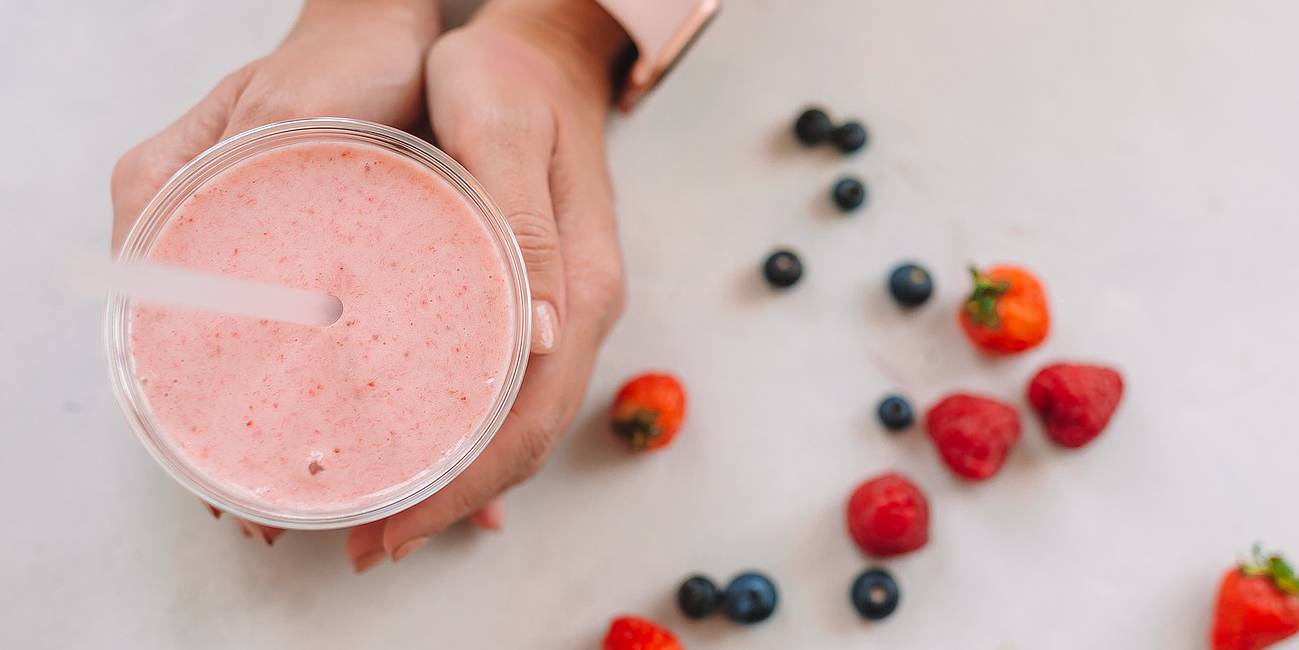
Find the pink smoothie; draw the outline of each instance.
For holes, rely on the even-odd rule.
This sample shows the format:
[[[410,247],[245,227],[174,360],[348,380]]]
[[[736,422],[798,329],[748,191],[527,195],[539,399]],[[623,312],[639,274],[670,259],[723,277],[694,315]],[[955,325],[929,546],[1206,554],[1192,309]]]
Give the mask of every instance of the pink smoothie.
[[[130,344],[142,389],[163,435],[193,469],[232,492],[272,510],[319,512],[367,507],[457,460],[487,417],[505,382],[516,335],[517,304],[506,258],[471,203],[444,179],[412,161],[369,144],[309,143],[282,147],[239,162],[206,183],[182,205],[160,235],[149,259],[285,285],[330,292],[340,298],[345,308],[337,324],[319,328],[151,305],[133,306]]]

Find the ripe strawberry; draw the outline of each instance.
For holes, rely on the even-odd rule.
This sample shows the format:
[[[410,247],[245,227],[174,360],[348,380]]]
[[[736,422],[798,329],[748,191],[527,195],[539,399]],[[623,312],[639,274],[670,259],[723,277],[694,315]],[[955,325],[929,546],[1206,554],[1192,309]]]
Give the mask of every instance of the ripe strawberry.
[[[1264,557],[1256,545],[1254,549],[1254,561],[1228,571],[1223,577],[1218,592],[1214,623],[1211,633],[1213,650],[1256,650],[1270,646],[1299,632],[1299,578],[1280,555]]]
[[[1050,321],[1044,289],[1036,277],[1028,270],[1013,266],[993,266],[982,272],[971,267],[975,287],[958,314],[959,321],[968,338],[980,349],[993,354],[1013,354],[1035,347],[1045,339],[1049,331]]]
[[[603,650],[682,650],[682,646],[670,632],[645,619],[631,616],[623,616],[612,621],[603,643]]]
[[[684,415],[686,403],[685,391],[677,379],[667,374],[646,373],[638,376],[626,383],[617,393],[612,410],[612,429],[616,435],[627,440],[632,447],[639,450],[658,449],[670,443],[680,428]]]
[[[928,541],[929,513],[927,500],[918,487],[905,477],[896,473],[886,473],[866,481],[856,488],[847,504],[847,527],[852,538],[863,551],[876,557],[887,557],[922,548]]]
[[[958,475],[974,480],[983,480],[995,474],[1000,468],[1010,450],[1018,440],[1021,428],[1018,414],[1015,409],[1003,403],[984,397],[967,394],[953,394],[931,407],[926,416],[926,430],[944,462]]]
[[[1041,418],[1047,434],[1055,443],[1068,448],[1081,447],[1097,437],[1107,425],[1121,398],[1123,390],[1123,379],[1117,371],[1104,367],[1076,364],[1054,364],[1041,369],[1031,380],[1027,392],[1028,400]]]

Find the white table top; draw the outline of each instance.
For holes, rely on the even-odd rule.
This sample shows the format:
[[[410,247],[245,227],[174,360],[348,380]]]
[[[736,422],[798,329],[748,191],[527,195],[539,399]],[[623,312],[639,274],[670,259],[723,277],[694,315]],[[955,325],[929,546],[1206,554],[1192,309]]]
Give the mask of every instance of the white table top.
[[[354,578],[342,552],[344,534],[288,534],[272,550],[249,543],[168,480],[132,438],[105,381],[99,336],[101,305],[62,292],[67,260],[107,245],[109,171],[118,154],[180,113],[228,70],[270,48],[293,18],[293,3],[156,1],[43,3],[18,0],[0,9],[0,117],[7,126],[0,166],[0,287],[11,313],[0,321],[0,501],[6,520],[0,573],[0,646],[172,648],[388,647],[594,649],[611,615],[628,610],[661,619],[691,648],[1202,648],[1218,574],[1257,538],[1299,557],[1294,495],[1299,440],[1288,412],[1299,377],[1293,341],[1299,280],[1299,87],[1293,81],[1299,3],[1248,1],[893,2],[733,0],[692,54],[636,115],[614,123],[611,144],[629,273],[630,307],[603,354],[583,414],[540,476],[508,496],[506,531],[496,536],[458,527],[405,562]],[[1061,357],[1116,362],[1128,379],[1126,402],[1106,436],[1080,453],[1055,450],[1032,423],[1003,473],[984,485],[963,485],[948,474],[919,431],[888,438],[872,420],[876,399],[899,388],[926,405],[949,389],[968,388],[1016,399],[1036,366]],[[852,576],[868,564],[842,531],[842,503],[857,481],[889,467],[908,472],[927,490],[933,509],[932,541],[924,551],[887,563],[904,589],[901,610],[879,626],[858,621],[845,598]],[[1012,361],[984,361],[963,342],[952,322],[968,261],[1014,260],[1034,267],[1046,278],[1058,327],[1045,347]],[[620,380],[644,368],[671,368],[688,381],[694,406],[680,440],[664,454],[631,458],[602,430],[605,405]],[[775,619],[754,628],[684,622],[670,600],[680,578],[700,570],[722,579],[751,566],[776,576],[783,600]],[[800,106],[813,101],[864,119],[874,136],[868,152],[849,158],[796,148],[787,130]],[[905,257],[923,260],[937,275],[937,300],[910,317],[891,307],[881,287],[888,267]],[[802,284],[783,296],[764,291],[755,269],[775,245],[795,246],[809,268]],[[869,179],[871,206],[853,218],[838,218],[824,199],[831,181],[850,171]]]

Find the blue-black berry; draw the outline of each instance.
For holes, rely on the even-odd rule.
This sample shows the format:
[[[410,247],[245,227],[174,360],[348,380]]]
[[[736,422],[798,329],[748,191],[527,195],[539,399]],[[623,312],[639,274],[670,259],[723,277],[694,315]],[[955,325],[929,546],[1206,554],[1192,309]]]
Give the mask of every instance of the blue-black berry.
[[[831,142],[841,151],[845,153],[853,153],[863,148],[868,142],[869,136],[864,126],[858,122],[849,121],[835,128],[830,135]]]
[[[892,431],[901,431],[911,426],[914,421],[914,412],[909,402],[903,397],[899,395],[890,395],[882,400],[877,407],[878,417],[885,428]]]
[[[768,283],[772,286],[778,288],[787,288],[798,282],[803,272],[803,267],[798,256],[789,250],[778,250],[770,255],[763,264],[763,273]]]
[[[694,575],[683,582],[678,590],[677,597],[678,604],[683,614],[690,619],[700,619],[711,615],[720,605],[722,594],[716,585],[709,579],[701,575]]]
[[[933,291],[933,283],[929,273],[923,267],[910,263],[897,266],[890,274],[888,282],[889,290],[896,302],[903,306],[910,307],[921,305],[929,299]]]
[[[819,108],[809,108],[800,114],[795,123],[794,128],[795,134],[799,141],[808,146],[819,144],[829,139],[834,128],[832,121],[825,111]]]
[[[867,200],[867,190],[863,182],[854,177],[844,177],[837,181],[833,187],[831,194],[834,202],[843,212],[852,211],[859,207]]]
[[[774,583],[767,576],[749,571],[734,578],[725,590],[722,605],[723,612],[732,621],[743,624],[750,624],[764,621],[772,615],[776,608],[778,597]]]
[[[863,572],[853,582],[850,593],[852,604],[861,616],[869,620],[880,620],[892,614],[899,604],[900,592],[897,583],[889,573],[881,569],[871,569]]]

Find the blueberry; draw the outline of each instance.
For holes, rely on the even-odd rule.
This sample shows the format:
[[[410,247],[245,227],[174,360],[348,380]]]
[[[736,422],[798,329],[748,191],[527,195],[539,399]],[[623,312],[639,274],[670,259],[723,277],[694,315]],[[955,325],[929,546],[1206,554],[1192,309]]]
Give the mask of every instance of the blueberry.
[[[808,146],[819,144],[829,139],[834,128],[831,119],[824,110],[817,108],[808,108],[800,114],[795,123],[794,128],[795,134],[799,141]]]
[[[845,153],[853,153],[863,148],[868,143],[868,133],[863,125],[854,121],[849,121],[833,129],[830,135],[830,140],[839,150]]]
[[[836,182],[832,190],[832,198],[835,204],[843,211],[851,211],[859,207],[866,201],[867,195],[866,187],[859,179],[852,177],[844,177]]]
[[[904,306],[911,307],[921,305],[929,299],[933,291],[933,283],[929,273],[923,268],[915,264],[907,263],[894,268],[889,277],[889,289],[895,301]]]
[[[701,575],[694,575],[683,582],[678,590],[677,597],[678,605],[685,616],[691,619],[700,619],[708,616],[716,610],[720,603],[722,594],[714,583],[709,579]]]
[[[770,285],[777,288],[788,288],[799,281],[804,271],[799,257],[791,251],[785,250],[778,250],[770,255],[766,260],[763,267],[764,276]]]
[[[759,573],[747,572],[735,577],[726,588],[722,603],[722,611],[732,621],[743,624],[757,623],[767,619],[774,613],[778,598],[775,586],[769,578]]]
[[[880,620],[892,614],[899,604],[900,594],[898,586],[893,577],[887,572],[881,569],[872,569],[862,572],[853,582],[850,593],[852,604],[861,616],[870,620]]]
[[[890,395],[882,400],[879,404],[877,410],[879,418],[884,427],[892,431],[900,431],[911,426],[914,421],[914,413],[910,404],[905,398],[899,395]]]

